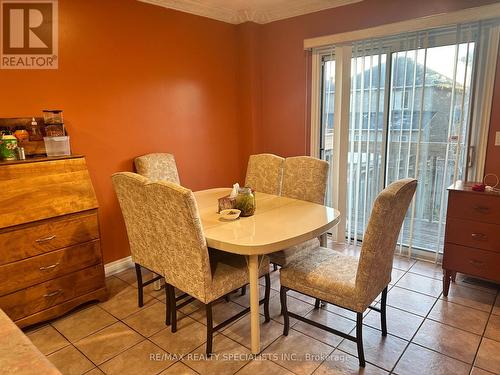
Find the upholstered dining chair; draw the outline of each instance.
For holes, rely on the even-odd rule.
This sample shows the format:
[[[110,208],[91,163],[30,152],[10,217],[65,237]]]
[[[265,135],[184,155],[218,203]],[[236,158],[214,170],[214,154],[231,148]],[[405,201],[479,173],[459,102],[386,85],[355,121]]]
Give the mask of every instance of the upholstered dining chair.
[[[192,299],[196,299],[206,305],[207,333],[206,353],[211,355],[213,332],[222,328],[249,312],[248,308],[214,327],[212,316],[212,306],[214,301],[248,284],[249,280],[246,259],[242,256],[216,251],[208,248],[203,231],[196,201],[192,191],[174,183],[163,181],[153,182],[142,176],[128,172],[121,172],[113,175],[112,180],[125,221],[133,261],[142,265],[163,276],[166,282],[166,325],[171,324],[172,333],[177,331],[176,310]],[[265,297],[259,302],[264,304],[265,321],[269,323],[269,298],[270,292],[269,259],[265,257],[261,261],[260,275],[265,277]],[[174,287],[191,296],[189,300],[177,305],[178,298],[174,294]]]
[[[167,181],[175,183],[179,185],[180,181],[174,155],[166,153],[151,153],[135,158],[134,163],[137,173],[153,181]]]
[[[262,154],[251,155],[248,162],[246,174],[245,185],[250,187],[256,191],[259,192],[276,195],[280,195],[282,178],[283,166],[284,158],[277,156],[278,155],[264,153]]]
[[[153,181],[167,181],[180,184],[180,181],[174,155],[167,153],[152,153],[140,156],[134,159],[134,165],[137,173]],[[152,283],[157,290],[161,289],[161,283],[163,276],[155,275],[149,280],[144,283],[142,276],[142,266],[136,262],[135,267],[138,289],[138,303],[139,307],[143,307],[143,299],[144,287]]]
[[[402,179],[391,184],[379,194],[374,203],[362,244],[360,257],[349,256],[321,247],[302,258],[293,262],[281,269],[280,276],[281,286],[280,295],[284,317],[284,335],[288,335],[290,316],[357,343],[359,365],[364,368],[365,364],[362,335],[363,313],[368,308],[380,312],[382,336],[387,336],[386,309],[387,291],[391,276],[393,258],[397,240],[404,218],[417,186],[417,181],[413,179]],[[288,290],[293,290],[355,312],[357,316],[356,335],[352,336],[303,317],[288,311],[286,294]],[[380,308],[372,307],[372,303],[381,292]]]
[[[329,164],[325,161],[313,157],[305,156],[298,156],[296,157],[289,157],[284,160],[284,169],[283,173],[281,195],[287,197],[311,202],[324,205],[325,197],[327,186],[328,170]],[[285,265],[320,245],[320,240],[316,238],[301,244],[270,254],[271,263],[275,265],[285,266]]]

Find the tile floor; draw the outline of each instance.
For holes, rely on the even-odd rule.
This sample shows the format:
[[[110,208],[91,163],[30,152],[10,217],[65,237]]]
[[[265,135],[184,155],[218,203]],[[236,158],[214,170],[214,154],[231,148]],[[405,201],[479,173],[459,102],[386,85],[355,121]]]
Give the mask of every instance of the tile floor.
[[[209,360],[202,359],[205,349],[205,316],[201,303],[184,306],[179,314],[178,332],[174,334],[164,325],[165,303],[164,292],[146,288],[145,307],[137,308],[135,272],[131,269],[106,279],[111,298],[106,302],[84,306],[52,322],[28,329],[26,333],[36,346],[65,374],[207,374],[373,374],[500,374],[500,298],[498,286],[477,281],[459,275],[447,298],[441,295],[441,266],[397,256],[394,263],[393,277],[388,295],[388,336],[384,338],[380,335],[379,314],[373,311],[366,312],[364,331],[365,355],[368,363],[363,372],[358,366],[355,344],[293,319],[289,337],[282,336],[283,322],[279,312],[279,272],[272,272],[271,322],[263,325],[261,330],[262,354],[258,359],[250,359],[249,320],[248,315],[236,321],[214,337],[214,356]],[[316,311],[311,298],[294,293],[289,294],[289,308],[296,313],[333,326],[347,333],[352,332],[355,326],[353,313],[328,304]],[[222,301],[214,308],[214,319],[217,323],[248,306],[248,297],[234,294],[229,302]],[[357,250],[350,248],[335,249],[357,255]]]

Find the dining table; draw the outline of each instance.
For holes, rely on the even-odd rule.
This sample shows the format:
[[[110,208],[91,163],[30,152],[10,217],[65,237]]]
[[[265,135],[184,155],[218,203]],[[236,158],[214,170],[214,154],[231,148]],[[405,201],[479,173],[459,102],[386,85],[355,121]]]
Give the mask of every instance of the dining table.
[[[226,252],[247,256],[250,293],[251,350],[253,354],[260,354],[259,284],[258,283],[260,262],[263,255],[282,250],[321,236],[338,223],[340,219],[340,212],[330,207],[306,201],[280,196],[255,192],[256,209],[254,215],[247,217],[241,217],[236,220],[230,221],[223,220],[218,212],[218,199],[229,195],[232,190],[228,188],[216,188],[194,192],[197,203],[205,237],[209,247]]]

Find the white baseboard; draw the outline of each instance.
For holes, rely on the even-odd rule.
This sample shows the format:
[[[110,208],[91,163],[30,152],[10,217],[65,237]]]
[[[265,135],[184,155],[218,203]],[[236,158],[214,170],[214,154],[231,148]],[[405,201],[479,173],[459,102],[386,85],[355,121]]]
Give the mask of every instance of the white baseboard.
[[[108,277],[123,271],[134,266],[134,264],[132,261],[131,256],[129,256],[124,258],[105,264],[104,268],[105,270],[105,276]]]

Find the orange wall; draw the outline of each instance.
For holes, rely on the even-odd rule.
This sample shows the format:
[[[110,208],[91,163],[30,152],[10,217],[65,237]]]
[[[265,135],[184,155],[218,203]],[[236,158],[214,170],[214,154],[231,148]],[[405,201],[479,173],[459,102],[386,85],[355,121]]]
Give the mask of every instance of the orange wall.
[[[309,111],[310,73],[310,57],[303,49],[303,39],[365,28],[412,18],[458,10],[464,8],[498,2],[493,0],[379,0],[366,0],[358,3],[263,25],[259,31],[260,63],[262,70],[261,91],[254,93],[261,104],[261,121],[255,124],[254,132],[257,136],[253,152],[272,152],[285,156],[304,154],[308,152],[310,119]],[[500,63],[499,65],[491,125],[490,143],[487,160],[487,172],[493,172],[500,175],[500,147],[493,147],[494,130],[500,130]]]
[[[60,0],[60,69],[52,71],[12,71],[0,70],[0,117],[10,117],[40,115],[43,108],[63,108],[74,154],[85,154],[100,206],[102,245],[106,262],[127,256],[129,252],[124,227],[110,179],[111,174],[117,171],[132,170],[132,160],[135,156],[154,151],[165,151],[175,154],[182,183],[193,190],[217,186],[229,186],[240,177],[241,167],[238,156],[239,146],[237,69],[238,65],[238,41],[235,26],[130,0]]]

